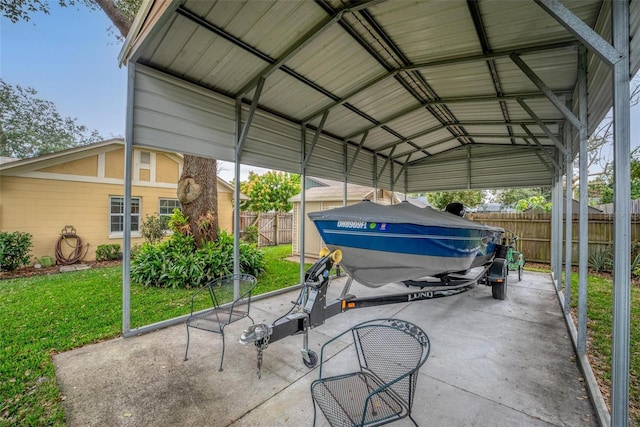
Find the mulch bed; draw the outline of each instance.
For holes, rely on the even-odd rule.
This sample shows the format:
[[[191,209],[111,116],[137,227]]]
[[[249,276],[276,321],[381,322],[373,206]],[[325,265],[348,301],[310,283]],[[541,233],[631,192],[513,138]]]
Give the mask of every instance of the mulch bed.
[[[60,265],[56,265],[51,267],[46,267],[36,268],[32,266],[26,267],[22,267],[10,272],[4,271],[0,272],[0,280],[6,279],[21,278],[34,276],[56,274],[60,272]],[[83,261],[77,264],[88,265],[91,269],[96,268],[116,266],[121,265],[122,261],[120,260],[113,261]]]

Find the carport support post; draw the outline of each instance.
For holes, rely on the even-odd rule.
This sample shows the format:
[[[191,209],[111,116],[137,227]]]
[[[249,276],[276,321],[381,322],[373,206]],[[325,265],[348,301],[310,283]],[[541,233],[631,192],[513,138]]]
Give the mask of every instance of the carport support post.
[[[299,276],[300,284],[305,284],[305,267],[304,263],[305,255],[305,221],[306,191],[306,166],[305,162],[306,154],[306,124],[301,125],[301,172],[300,170],[301,178],[301,196],[299,214],[300,233],[298,237],[299,243]],[[306,303],[306,293],[304,302]]]
[[[586,48],[583,44],[578,47],[578,99],[579,117],[582,127],[579,132],[579,236],[578,307],[577,348],[578,355],[583,357],[586,353],[587,315],[587,292],[588,238],[588,169],[587,162],[588,126],[587,104],[587,61]]]
[[[628,426],[629,418],[629,372],[630,330],[630,189],[630,114],[629,91],[630,70],[629,61],[629,0],[614,0],[612,4],[612,38],[614,47],[622,54],[622,58],[613,66],[613,112],[614,134],[614,231],[613,318],[612,369],[611,398],[611,426]]]
[[[551,238],[551,244],[554,251],[554,258],[553,276],[556,287],[556,291],[562,289],[562,170],[557,168],[553,189],[553,200],[551,216],[555,224],[555,229]],[[556,152],[559,158],[563,155],[558,151],[557,151]]]
[[[571,293],[572,271],[572,232],[573,228],[572,201],[572,184],[573,166],[572,145],[571,141],[572,129],[570,124],[565,121],[564,132],[565,145],[567,152],[565,158],[565,165],[566,169],[565,176],[565,229],[565,269],[564,292],[564,313],[569,314],[571,307]]]
[[[130,309],[131,301],[130,286],[131,234],[131,187],[133,156],[133,126],[134,98],[135,62],[130,62],[128,66],[127,105],[126,110],[126,123],[125,146],[124,154],[125,158],[124,173],[124,209],[123,252],[123,263],[122,326],[123,336],[127,336],[131,329],[130,320]]]

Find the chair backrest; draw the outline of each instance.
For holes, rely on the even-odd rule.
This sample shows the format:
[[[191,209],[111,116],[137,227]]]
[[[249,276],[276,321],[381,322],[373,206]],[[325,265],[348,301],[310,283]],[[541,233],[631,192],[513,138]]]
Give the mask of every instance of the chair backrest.
[[[214,307],[219,307],[225,304],[231,303],[231,308],[234,309],[239,306],[246,305],[245,309],[248,313],[250,306],[252,293],[257,283],[257,279],[253,276],[248,274],[231,274],[214,280],[208,283],[207,287]],[[238,297],[235,299],[235,294],[236,285],[238,288]]]
[[[405,404],[410,411],[416,386],[418,370],[426,361],[430,352],[430,342],[426,333],[418,326],[410,322],[398,319],[379,319],[362,323],[352,328],[353,336],[361,370],[365,370],[378,377],[381,382],[388,385]]]

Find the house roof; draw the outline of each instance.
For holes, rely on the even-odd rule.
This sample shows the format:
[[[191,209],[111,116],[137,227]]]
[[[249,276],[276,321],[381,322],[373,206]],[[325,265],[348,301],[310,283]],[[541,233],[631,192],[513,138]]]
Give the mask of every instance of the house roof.
[[[124,147],[124,140],[121,138],[115,138],[85,145],[71,148],[53,153],[46,154],[41,156],[25,159],[16,159],[5,157],[0,157],[0,175],[14,175],[27,172],[77,159],[94,155],[99,152],[120,149]],[[218,185],[221,185],[231,192],[234,192],[234,186],[218,176]],[[167,152],[182,159],[183,155],[179,153]],[[241,193],[241,199],[245,201],[249,197]],[[10,159],[4,163],[1,159]]]
[[[305,195],[305,201],[342,201],[344,196],[344,186],[343,182],[313,177],[312,180],[326,185],[320,186],[307,189]],[[372,195],[373,188],[355,184],[347,184],[347,201],[361,201]],[[288,199],[293,202],[299,202],[302,196],[299,194]],[[402,200],[401,196],[395,193],[395,200],[398,202]],[[390,194],[386,190],[385,194]]]

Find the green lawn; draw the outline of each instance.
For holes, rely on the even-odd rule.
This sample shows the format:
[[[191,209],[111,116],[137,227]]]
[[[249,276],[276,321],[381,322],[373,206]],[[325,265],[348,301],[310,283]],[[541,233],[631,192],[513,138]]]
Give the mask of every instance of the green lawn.
[[[52,354],[119,336],[121,332],[121,266],[20,279],[0,280],[0,425],[64,425],[64,412],[52,362]],[[590,275],[588,282],[589,351],[591,362],[597,377],[607,391],[610,385],[612,281]],[[161,289],[131,286],[131,321],[134,328],[187,313],[192,290]],[[297,263],[284,260],[291,252],[291,245],[265,248],[267,270],[259,279],[258,294],[288,286],[299,282],[299,267]],[[640,425],[640,288],[632,286],[630,389],[632,425]],[[574,295],[577,295],[577,274],[573,277]],[[571,300],[577,304],[577,296]]]
[[[122,271],[121,266],[96,269],[0,281],[0,425],[64,425],[64,414],[52,359],[53,354],[121,335]],[[150,288],[131,285],[131,325],[134,328],[188,313],[190,297],[194,291]],[[265,248],[266,270],[259,278],[257,293],[264,293],[299,283],[299,263],[283,260],[291,254],[291,244]]]
[[[603,396],[609,405],[609,392],[611,385],[611,357],[612,335],[612,293],[613,287],[611,278],[603,276],[589,275],[587,282],[588,291],[587,300],[587,315],[588,343],[587,354],[594,373],[600,385]],[[629,377],[631,426],[640,426],[640,287],[634,284],[631,288],[630,343],[630,372]],[[578,298],[578,275],[574,272],[572,276],[572,296],[571,300],[573,311],[577,310]],[[548,270],[532,268],[525,268],[529,270],[549,272]],[[564,270],[562,274],[564,281]]]

